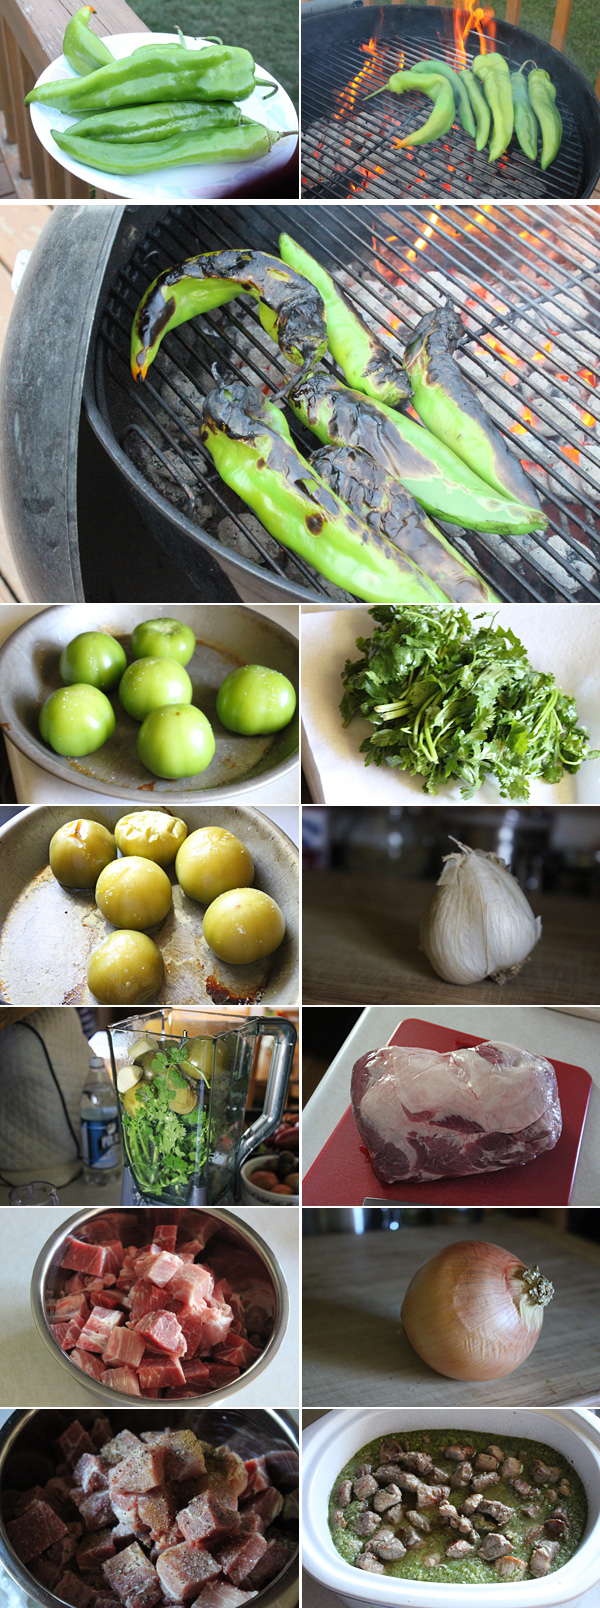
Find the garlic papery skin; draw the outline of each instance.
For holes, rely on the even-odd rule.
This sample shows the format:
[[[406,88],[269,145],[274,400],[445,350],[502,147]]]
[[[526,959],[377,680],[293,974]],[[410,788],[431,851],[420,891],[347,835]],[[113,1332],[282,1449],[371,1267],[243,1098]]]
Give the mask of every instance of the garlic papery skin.
[[[446,981],[458,985],[474,984],[489,977],[500,985],[520,970],[540,938],[542,930],[541,918],[535,917],[523,892],[505,864],[497,855],[458,844],[459,852],[447,856],[431,903],[422,920],[420,931],[420,944],[436,973]]]

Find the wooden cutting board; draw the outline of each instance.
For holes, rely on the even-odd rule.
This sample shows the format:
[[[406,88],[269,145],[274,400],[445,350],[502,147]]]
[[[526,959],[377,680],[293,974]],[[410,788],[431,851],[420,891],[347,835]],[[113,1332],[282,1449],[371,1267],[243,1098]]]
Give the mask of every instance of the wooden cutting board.
[[[306,1235],[303,1248],[303,1400],[305,1406],[390,1406],[498,1406],[600,1403],[600,1248],[582,1238],[560,1231],[551,1223],[512,1212],[483,1211],[467,1225],[455,1209],[446,1223],[432,1222],[433,1212],[424,1210],[408,1225],[404,1219],[397,1231]],[[496,1243],[519,1256],[528,1267],[537,1264],[554,1285],[555,1295],[546,1311],[541,1336],[527,1361],[510,1375],[495,1381],[473,1382],[444,1379],[421,1361],[403,1334],[400,1313],[405,1290],[417,1267],[447,1244],[470,1238]]]
[[[592,1085],[591,1077],[583,1068],[554,1061],[563,1115],[562,1134],[556,1146],[525,1166],[425,1183],[382,1184],[373,1171],[366,1146],[361,1141],[350,1105],[347,1109],[303,1181],[303,1205],[362,1205],[366,1199],[379,1201],[384,1205],[396,1202],[412,1206],[435,1205],[482,1206],[566,1206],[570,1200]],[[428,1047],[443,1053],[484,1042],[483,1038],[410,1017],[400,1023],[389,1042],[394,1045]]]

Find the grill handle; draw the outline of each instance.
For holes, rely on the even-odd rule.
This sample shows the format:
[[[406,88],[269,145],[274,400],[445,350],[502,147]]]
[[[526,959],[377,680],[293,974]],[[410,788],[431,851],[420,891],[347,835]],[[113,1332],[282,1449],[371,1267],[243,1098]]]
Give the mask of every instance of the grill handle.
[[[364,0],[308,0],[308,4],[309,8],[307,14],[312,17],[313,16],[326,14],[342,9],[353,9],[362,8],[364,4]]]

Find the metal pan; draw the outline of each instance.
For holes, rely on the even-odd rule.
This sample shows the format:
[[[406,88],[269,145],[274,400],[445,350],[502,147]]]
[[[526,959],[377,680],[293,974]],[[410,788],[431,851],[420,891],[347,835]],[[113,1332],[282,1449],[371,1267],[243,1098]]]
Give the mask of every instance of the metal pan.
[[[102,916],[91,893],[65,891],[55,879],[48,865],[48,847],[54,831],[74,817],[68,806],[28,808],[0,830],[0,1001],[14,1005],[52,1006],[95,1003],[86,983],[86,967],[90,954],[114,928]],[[172,870],[173,908],[162,925],[151,934],[162,953],[166,969],[159,1004],[204,1005],[262,1002],[270,1007],[289,1007],[297,1003],[299,990],[299,926],[298,855],[289,837],[260,812],[252,808],[195,806],[178,811],[190,832],[210,823],[230,830],[248,846],[255,862],[254,885],[271,895],[283,910],[287,931],[280,949],[265,960],[243,966],[228,966],[212,953],[202,936],[203,906],[183,895]],[[87,815],[113,830],[124,810],[113,805],[90,808]]]
[[[5,735],[30,759],[55,776],[91,791],[132,803],[172,802],[208,794],[211,801],[232,799],[292,770],[298,757],[298,714],[284,730],[269,736],[245,737],[224,730],[216,716],[216,694],[226,675],[243,663],[259,663],[286,674],[298,692],[298,643],[292,634],[263,616],[240,605],[108,604],[59,605],[46,609],[17,628],[0,649],[0,712]],[[196,635],[196,651],[186,667],[194,688],[193,701],[204,711],[214,730],[216,755],[205,773],[173,782],[153,777],[138,758],[136,744],[140,725],[125,713],[115,691],[110,698],[117,718],[113,735],[98,751],[78,760],[55,754],[38,735],[38,715],[45,698],[62,684],[58,667],[61,650],[81,631],[103,630],[119,639],[131,661],[131,631],[140,620],[174,616],[190,626]],[[297,608],[290,604],[290,624],[297,618]]]

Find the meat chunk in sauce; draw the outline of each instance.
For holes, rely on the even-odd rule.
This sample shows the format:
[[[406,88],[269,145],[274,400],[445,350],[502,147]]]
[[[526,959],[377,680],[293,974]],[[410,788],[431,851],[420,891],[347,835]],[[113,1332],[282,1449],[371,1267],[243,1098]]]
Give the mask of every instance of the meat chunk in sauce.
[[[406,1443],[398,1440],[392,1437],[381,1439],[379,1450],[380,1460],[382,1464],[398,1461],[399,1453],[406,1450]]]
[[[509,1480],[517,1477],[522,1473],[523,1465],[519,1460],[513,1457],[505,1459],[500,1468],[500,1475],[501,1479]]]
[[[446,1549],[446,1557],[454,1559],[459,1559],[474,1551],[474,1545],[465,1539],[459,1538],[451,1543]]]
[[[393,1484],[386,1487],[378,1488],[373,1498],[373,1503],[374,1511],[378,1513],[384,1513],[388,1508],[392,1508],[397,1503],[401,1502],[401,1492],[397,1485]]]
[[[473,1476],[473,1469],[470,1461],[465,1461],[458,1466],[450,1479],[450,1486],[454,1489],[459,1489],[469,1484]]]
[[[443,1449],[443,1456],[452,1462],[462,1463],[467,1460],[472,1456],[474,1450],[472,1446],[461,1446],[454,1444]]]
[[[357,1515],[353,1525],[354,1530],[357,1535],[367,1537],[372,1535],[381,1523],[379,1516],[368,1510],[363,1513]]]
[[[534,1484],[539,1486],[552,1484],[557,1481],[560,1475],[560,1469],[545,1464],[537,1458],[532,1461],[530,1469],[530,1477]]]
[[[475,1492],[483,1492],[491,1486],[495,1484],[499,1483],[499,1474],[496,1472],[489,1472],[473,1476],[472,1487]]]
[[[432,1458],[429,1454],[421,1452],[413,1452],[401,1453],[398,1460],[402,1468],[417,1475],[422,1476],[429,1473],[433,1466]]]
[[[499,1501],[484,1498],[480,1506],[480,1511],[487,1516],[492,1518],[494,1522],[500,1525],[510,1522],[514,1515],[514,1511],[512,1507]]]
[[[336,1498],[341,1507],[347,1506],[351,1499],[352,1495],[352,1483],[348,1478],[341,1481],[336,1494]]]
[[[501,1580],[506,1581],[515,1581],[523,1578],[527,1570],[527,1566],[526,1562],[512,1553],[501,1558],[498,1558],[494,1564],[494,1570]]]
[[[365,1474],[354,1480],[353,1485],[353,1495],[360,1500],[367,1499],[375,1493],[378,1489],[378,1482],[376,1478],[370,1474]]]
[[[356,1560],[356,1566],[368,1572],[379,1574],[384,1574],[384,1564],[371,1553],[362,1553]]]
[[[535,1577],[542,1577],[548,1574],[560,1545],[559,1541],[545,1541],[538,1544],[532,1553],[529,1565],[530,1573]]]
[[[387,1534],[374,1541],[372,1549],[378,1558],[384,1562],[392,1562],[401,1559],[406,1553],[406,1548],[400,1539],[392,1534],[388,1536]]]
[[[487,1452],[479,1452],[474,1463],[474,1467],[477,1472],[489,1472],[498,1470],[498,1459]]]
[[[479,1549],[478,1556],[486,1561],[491,1561],[512,1554],[512,1544],[503,1533],[490,1533],[484,1539]]]

